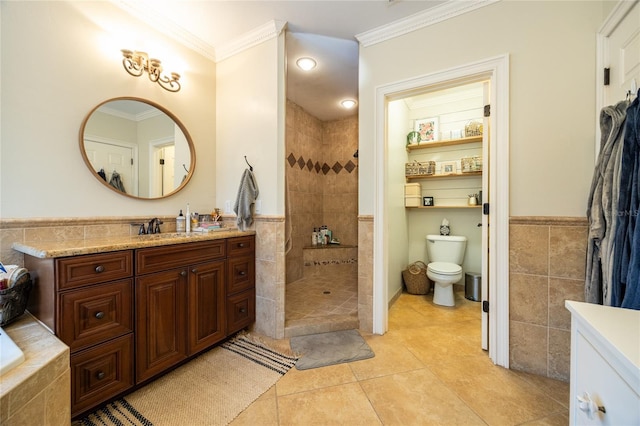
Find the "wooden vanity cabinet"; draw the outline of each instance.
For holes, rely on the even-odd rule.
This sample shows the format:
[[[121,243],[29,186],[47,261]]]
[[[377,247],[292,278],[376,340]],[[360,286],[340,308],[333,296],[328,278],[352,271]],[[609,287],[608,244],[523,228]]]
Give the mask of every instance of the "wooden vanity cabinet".
[[[133,303],[133,250],[50,259],[40,259],[25,255],[25,267],[34,273],[36,282],[29,300],[28,310],[52,330],[70,348],[71,388],[71,412],[73,416],[93,407],[131,388],[134,384],[133,353],[134,310]]]
[[[142,382],[162,372],[192,355],[210,346],[225,338],[225,281],[224,277],[225,263],[225,240],[210,241],[180,245],[148,248],[137,250],[137,272],[143,271],[147,274],[136,276],[136,308],[137,316],[136,343],[136,382]],[[164,270],[165,265],[176,265],[182,263],[182,267]],[[162,262],[157,259],[167,258],[168,262]],[[202,263],[191,263],[195,258]]]
[[[58,258],[37,258],[25,254],[25,266],[37,280],[29,299],[28,310],[48,327],[71,348],[71,413],[74,418],[160,374],[191,357],[209,348],[255,321],[255,236],[244,236],[225,239],[218,239]]]

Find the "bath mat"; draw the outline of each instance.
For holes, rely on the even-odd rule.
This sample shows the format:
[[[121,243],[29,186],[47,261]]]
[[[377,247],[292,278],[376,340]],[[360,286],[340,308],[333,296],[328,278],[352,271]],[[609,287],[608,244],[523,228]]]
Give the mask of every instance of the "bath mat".
[[[73,422],[73,426],[169,426],[186,424],[193,425],[227,425],[254,401],[276,383],[295,363],[297,358],[276,351],[264,345],[259,339],[249,335],[242,334],[203,354],[144,387],[90,414],[82,419]]]
[[[300,357],[295,365],[297,370],[304,370],[365,359],[376,356],[369,346],[364,340],[357,330],[343,330],[341,331],[330,332],[311,335],[291,337],[290,342],[292,350]]]

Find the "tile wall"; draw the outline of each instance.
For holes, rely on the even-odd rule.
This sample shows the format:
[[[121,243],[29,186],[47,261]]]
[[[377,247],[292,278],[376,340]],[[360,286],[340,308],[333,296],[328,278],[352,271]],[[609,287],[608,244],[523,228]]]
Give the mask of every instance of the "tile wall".
[[[357,159],[352,156],[358,148],[358,125],[357,116],[327,122],[323,122],[312,116],[291,101],[287,101],[286,128],[286,205],[288,221],[287,225],[291,238],[290,249],[287,254],[286,281],[292,282],[303,277],[303,247],[311,245],[311,234],[315,226],[327,225],[342,244],[357,245],[357,204],[358,178]]]
[[[584,288],[588,225],[586,218],[539,217],[511,217],[510,222],[510,289],[509,302],[510,368],[565,381],[569,381],[570,361],[570,338],[571,316],[564,306],[564,300],[584,301]]]

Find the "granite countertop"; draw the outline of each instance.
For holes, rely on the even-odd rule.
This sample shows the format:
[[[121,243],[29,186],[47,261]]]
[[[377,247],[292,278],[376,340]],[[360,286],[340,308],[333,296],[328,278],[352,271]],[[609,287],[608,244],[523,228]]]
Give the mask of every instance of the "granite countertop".
[[[51,258],[71,256],[140,248],[178,244],[244,236],[255,235],[255,231],[240,231],[236,228],[224,228],[220,230],[207,232],[175,233],[171,233],[102,238],[96,239],[69,240],[63,241],[36,241],[12,244],[13,249],[22,253],[39,258]]]

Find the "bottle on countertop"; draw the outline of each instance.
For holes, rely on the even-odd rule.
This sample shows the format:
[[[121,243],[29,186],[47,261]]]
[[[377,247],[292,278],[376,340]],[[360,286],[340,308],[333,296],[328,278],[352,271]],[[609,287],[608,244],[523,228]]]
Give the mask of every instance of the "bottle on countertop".
[[[191,222],[190,218],[191,216],[189,203],[187,203],[186,212],[186,217],[185,228],[186,233],[190,233],[191,231]]]
[[[180,212],[176,219],[176,232],[185,232],[186,228],[186,219],[181,209]]]
[[[314,227],[313,229],[312,236],[312,246],[317,246],[318,242],[318,239],[317,228]]]

